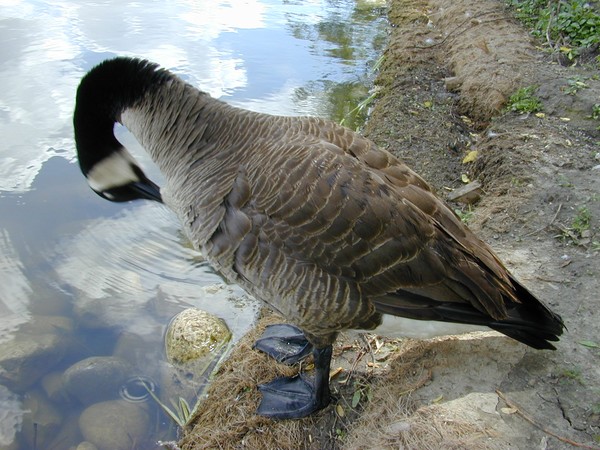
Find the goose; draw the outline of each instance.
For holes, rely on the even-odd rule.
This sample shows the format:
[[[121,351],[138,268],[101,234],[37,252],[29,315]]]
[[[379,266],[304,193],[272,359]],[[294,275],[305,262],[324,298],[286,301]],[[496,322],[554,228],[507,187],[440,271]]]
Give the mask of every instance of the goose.
[[[256,413],[275,419],[302,418],[326,407],[330,402],[329,372],[334,341],[340,331],[351,329],[375,330],[385,314],[412,319],[487,326],[535,349],[553,349],[564,329],[563,320],[516,280],[485,242],[476,237],[420,176],[391,154],[361,135],[328,120],[312,117],[283,117],[243,110],[211,97],[155,63],[136,58],[118,57],[100,63],[83,77],[77,90],[73,124],[79,166],[93,192],[112,202],[146,199],[167,204],[178,216],[191,243],[226,280],[235,283],[285,317],[290,323],[268,327],[255,346],[283,363],[294,364],[311,353],[315,360],[314,376],[281,377],[258,387],[262,397]],[[165,177],[165,187],[159,187],[147,177],[136,160],[114,136],[113,127],[119,121],[135,136]]]

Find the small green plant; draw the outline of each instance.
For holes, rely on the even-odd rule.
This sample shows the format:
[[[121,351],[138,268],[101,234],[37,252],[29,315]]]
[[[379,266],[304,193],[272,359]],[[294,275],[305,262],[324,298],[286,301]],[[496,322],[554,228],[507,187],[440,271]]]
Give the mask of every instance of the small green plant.
[[[462,210],[457,208],[454,211],[461,221],[466,224],[472,219],[474,215],[474,211],[472,209],[470,205],[469,205],[467,210],[465,211]]]
[[[375,91],[365,99],[358,103],[358,105],[350,111],[344,116],[340,122],[340,125],[345,125],[346,121],[351,117],[356,117],[362,114],[365,115],[369,107],[373,102],[378,94],[379,92]]]
[[[593,47],[600,42],[600,16],[589,2],[582,0],[556,1],[538,0],[507,0],[508,4],[514,8],[515,16],[531,29],[534,36],[545,39],[553,51],[559,51],[570,60],[575,60],[580,54],[582,49]]]
[[[600,120],[600,103],[595,103],[592,108],[592,112],[590,118],[596,120]]]
[[[567,79],[567,86],[564,92],[570,95],[575,95],[579,90],[589,88],[589,87],[585,82],[585,78],[579,76],[575,76]]]
[[[589,240],[590,236],[591,214],[589,208],[586,206],[581,206],[573,218],[569,227],[559,226],[561,233],[558,237],[562,238],[565,241],[570,241],[577,245],[584,244],[590,244]],[[591,243],[594,250],[595,248],[594,243]]]
[[[560,174],[558,178],[558,183],[560,187],[562,187],[569,188],[574,186],[572,182],[563,174]]]
[[[564,368],[559,375],[560,377],[564,379],[568,379],[576,382],[582,385],[585,385],[584,381],[582,377],[582,373],[580,368],[575,367],[573,368]]]
[[[578,213],[577,213],[572,222],[572,228],[577,234],[581,236],[583,232],[589,229],[591,220],[591,214],[589,210],[586,206],[583,206],[578,209]]]
[[[522,113],[528,113],[540,111],[542,108],[541,100],[534,95],[537,88],[535,85],[521,88],[511,95],[508,101],[507,108],[511,111]]]
[[[146,384],[143,380],[140,379],[146,389],[151,396],[160,407],[180,428],[184,428],[188,424],[193,412],[188,403],[184,398],[180,397],[176,403],[173,399],[170,399],[172,405],[174,409],[172,409],[163,403],[156,395]]]

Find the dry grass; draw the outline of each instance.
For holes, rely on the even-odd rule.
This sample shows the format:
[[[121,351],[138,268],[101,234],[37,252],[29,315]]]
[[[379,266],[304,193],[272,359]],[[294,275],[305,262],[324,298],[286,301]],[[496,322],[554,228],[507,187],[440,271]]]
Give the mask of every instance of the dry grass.
[[[472,450],[498,448],[490,444],[489,437],[495,433],[480,424],[476,424],[465,415],[460,414],[460,409],[446,409],[443,404],[434,404],[418,407],[420,401],[412,399],[412,393],[431,382],[433,367],[441,363],[441,358],[437,356],[448,351],[456,356],[456,348],[463,344],[453,339],[448,340],[406,341],[397,352],[396,358],[391,364],[386,376],[373,385],[373,393],[371,402],[353,426],[353,431],[345,442],[344,449],[351,450],[382,449],[468,449]]]
[[[305,430],[312,425],[313,419],[277,422],[254,414],[261,398],[256,386],[279,376],[293,376],[299,369],[279,364],[252,348],[254,341],[263,332],[266,325],[280,321],[276,316],[269,316],[260,321],[257,327],[240,341],[230,356],[219,369],[207,393],[207,398],[200,404],[192,421],[193,429],[186,433],[181,443],[183,449],[293,448],[307,440],[309,435]]]
[[[208,397],[200,405],[180,444],[182,449],[389,449],[446,449],[459,448],[478,449],[497,448],[489,445],[489,437],[493,432],[460,414],[461,409],[444,408],[444,404],[417,407],[418,402],[412,402],[411,394],[431,383],[433,369],[442,366],[460,356],[460,351],[477,354],[471,347],[479,344],[452,338],[426,341],[392,341],[398,347],[389,362],[373,364],[373,354],[361,360],[361,356],[370,355],[364,348],[343,344],[336,346],[334,367],[344,365],[343,377],[331,382],[335,398],[331,406],[311,417],[299,420],[275,421],[254,414],[260,399],[256,386],[277,377],[294,375],[299,369],[278,364],[266,356],[252,349],[252,344],[268,324],[280,322],[278,317],[267,313],[252,332],[245,336],[219,370],[208,391]],[[370,393],[368,401],[365,395],[359,405],[352,408],[352,397],[358,386]],[[344,359],[344,353],[352,346],[351,357]]]

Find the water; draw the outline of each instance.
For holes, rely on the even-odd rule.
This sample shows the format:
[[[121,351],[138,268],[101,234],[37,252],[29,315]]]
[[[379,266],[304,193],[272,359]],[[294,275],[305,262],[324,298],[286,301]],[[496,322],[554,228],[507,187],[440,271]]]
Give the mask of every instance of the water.
[[[156,61],[212,95],[237,106],[272,114],[326,116],[356,129],[364,118],[364,109],[355,117],[351,112],[367,95],[373,67],[385,41],[384,4],[362,0],[246,0],[138,2],[118,1],[88,2],[0,0],[0,272],[0,341],[6,360],[0,371],[0,448],[70,448],[82,440],[76,422],[84,406],[69,398],[53,398],[50,386],[69,366],[87,357],[116,354],[127,355],[143,376],[151,377],[161,388],[160,369],[164,363],[162,336],[171,317],[186,306],[196,306],[225,319],[236,339],[249,329],[259,306],[234,286],[224,286],[221,279],[188,244],[173,213],[155,203],[110,204],[95,195],[85,183],[76,163],[71,122],[76,88],[83,74],[104,59],[118,55],[140,56]],[[16,342],[49,343],[34,352],[25,367],[13,367],[7,354]],[[147,441],[138,448],[152,448],[150,443],[167,436],[168,419],[154,410]],[[150,178],[161,181],[145,155],[125,129],[116,128],[117,135],[148,168]]]

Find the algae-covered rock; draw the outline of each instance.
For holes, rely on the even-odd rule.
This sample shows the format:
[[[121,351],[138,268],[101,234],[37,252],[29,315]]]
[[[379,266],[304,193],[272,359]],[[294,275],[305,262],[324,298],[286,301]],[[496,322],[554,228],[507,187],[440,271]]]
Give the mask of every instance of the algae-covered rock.
[[[195,403],[206,385],[211,374],[227,349],[232,335],[224,321],[204,311],[194,308],[189,308],[176,315],[171,321],[166,332],[165,339],[166,354],[168,362],[160,366],[160,391],[159,396],[164,403],[169,404],[172,399],[182,398]]]
[[[216,316],[195,308],[190,308],[181,312],[174,317],[168,327],[165,338],[166,355],[169,362],[176,364],[186,363],[201,358],[212,355],[214,356],[223,349],[231,337],[231,333],[224,321]]]

